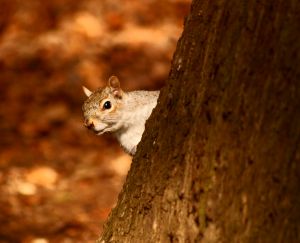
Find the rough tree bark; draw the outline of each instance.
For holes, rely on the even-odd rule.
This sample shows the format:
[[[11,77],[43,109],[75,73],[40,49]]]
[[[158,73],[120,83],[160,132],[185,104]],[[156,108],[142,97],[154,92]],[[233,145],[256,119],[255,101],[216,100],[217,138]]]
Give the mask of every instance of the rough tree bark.
[[[171,72],[166,86],[162,91],[158,105],[146,126],[146,131],[133,162],[117,204],[106,224],[99,242],[270,242],[300,242],[300,198],[299,194],[300,178],[300,101],[299,18],[300,2],[296,0],[251,0],[247,1],[235,0],[218,0],[214,1],[194,0],[173,60]]]

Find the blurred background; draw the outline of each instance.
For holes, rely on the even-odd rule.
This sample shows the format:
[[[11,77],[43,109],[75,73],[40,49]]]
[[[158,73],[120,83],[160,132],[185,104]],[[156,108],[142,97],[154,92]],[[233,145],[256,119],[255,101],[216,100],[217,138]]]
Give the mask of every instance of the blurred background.
[[[98,137],[84,128],[81,107],[85,98],[81,88],[82,84],[91,89],[105,85],[109,76],[113,74],[119,77],[124,90],[145,89],[154,90],[162,87],[169,72],[171,59],[182,30],[184,18],[188,13],[190,6],[190,0],[89,0],[82,1],[64,0],[30,0],[26,1],[10,0],[0,0],[0,157],[0,242],[32,242],[36,243],[59,242],[93,242],[101,232],[103,224],[117,199],[131,162],[131,157],[123,153],[116,141],[108,135]]]

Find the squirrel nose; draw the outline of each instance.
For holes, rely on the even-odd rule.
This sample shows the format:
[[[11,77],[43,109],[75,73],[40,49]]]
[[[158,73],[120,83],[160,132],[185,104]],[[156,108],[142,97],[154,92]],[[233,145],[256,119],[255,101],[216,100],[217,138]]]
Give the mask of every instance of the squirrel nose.
[[[94,124],[92,119],[85,119],[84,125],[89,129],[90,129],[94,128]]]

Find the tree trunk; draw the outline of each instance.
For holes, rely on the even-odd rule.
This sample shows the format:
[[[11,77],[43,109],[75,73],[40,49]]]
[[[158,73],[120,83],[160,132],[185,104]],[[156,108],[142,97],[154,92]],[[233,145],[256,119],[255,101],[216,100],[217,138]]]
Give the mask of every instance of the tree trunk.
[[[173,60],[171,73],[166,86],[162,91],[157,107],[146,125],[146,131],[140,144],[116,207],[111,213],[99,242],[229,242],[300,242],[300,197],[299,193],[300,179],[300,101],[299,18],[300,2],[296,0],[251,0],[247,1],[235,0],[228,1],[222,0],[210,1],[194,0]]]

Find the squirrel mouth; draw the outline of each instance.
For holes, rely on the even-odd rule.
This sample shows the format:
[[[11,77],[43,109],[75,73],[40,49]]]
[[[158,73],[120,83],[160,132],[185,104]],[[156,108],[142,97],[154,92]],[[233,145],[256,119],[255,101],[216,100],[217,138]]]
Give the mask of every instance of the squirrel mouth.
[[[98,135],[101,135],[106,132],[104,130],[106,129],[101,129],[103,130],[97,131],[94,132]]]
[[[101,135],[101,134],[105,133],[105,127],[101,129],[102,128],[98,128],[94,126],[93,127],[89,127],[87,128],[93,132],[93,133],[97,135]]]
[[[89,130],[90,130],[97,135],[103,135],[101,134],[105,133],[104,129],[98,130],[94,128],[89,128]]]

